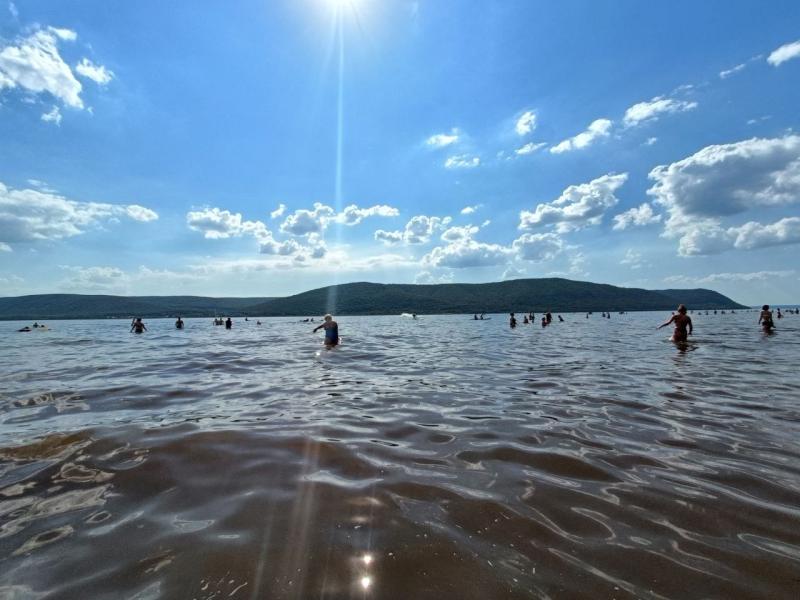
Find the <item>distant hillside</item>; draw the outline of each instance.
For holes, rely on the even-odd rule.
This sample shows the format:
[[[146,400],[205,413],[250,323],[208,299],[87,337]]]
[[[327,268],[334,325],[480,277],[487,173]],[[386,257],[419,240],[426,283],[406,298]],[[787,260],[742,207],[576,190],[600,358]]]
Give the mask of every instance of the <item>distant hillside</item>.
[[[283,298],[276,298],[249,308],[251,313],[265,316],[294,315],[315,315],[327,312],[339,314],[394,314],[402,312],[433,313],[455,313],[533,311],[599,311],[672,310],[681,302],[694,309],[745,307],[710,289],[654,291],[575,281],[557,278],[544,279],[521,279],[494,283],[476,284],[447,284],[425,285],[354,283],[326,287]]]
[[[678,303],[684,303],[692,309],[739,308],[743,306],[716,292],[707,289],[653,291],[555,278],[543,279],[525,279],[483,284],[445,284],[427,285],[352,283],[322,288],[283,298],[213,298],[193,296],[147,296],[131,297],[100,295],[55,294],[0,298],[0,320],[98,318],[141,316],[151,318],[181,316],[185,317],[234,316],[278,316],[319,315],[329,311],[335,314],[396,314],[410,312],[433,314],[526,311],[536,312],[673,310]]]
[[[223,315],[228,316],[244,316],[251,313],[246,309],[250,306],[271,300],[271,298],[215,298],[192,296],[148,296],[130,297],[106,295],[49,294],[0,298],[0,320],[98,318],[142,316],[151,318],[180,315],[186,317]]]

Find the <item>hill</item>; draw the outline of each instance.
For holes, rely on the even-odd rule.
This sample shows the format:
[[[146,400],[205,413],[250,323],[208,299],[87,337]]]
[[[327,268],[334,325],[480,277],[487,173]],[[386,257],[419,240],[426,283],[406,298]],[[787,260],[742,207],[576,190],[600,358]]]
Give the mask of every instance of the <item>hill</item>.
[[[726,296],[707,289],[654,291],[554,278],[544,279],[521,279],[494,283],[474,284],[444,284],[426,285],[353,283],[326,287],[283,298],[276,298],[250,308],[251,313],[265,316],[296,315],[313,315],[329,312],[340,314],[396,314],[402,312],[431,313],[456,313],[530,311],[605,311],[672,310],[680,301],[695,309],[718,308],[745,308]]]
[[[127,318],[135,315],[150,318],[180,315],[186,317],[193,317],[221,315],[242,316],[250,314],[246,309],[253,305],[271,300],[271,298],[216,298],[193,296],[147,296],[131,297],[106,295],[50,294],[0,298],[0,319],[9,320],[36,319],[42,320],[47,319],[109,318],[114,317]]]
[[[144,296],[132,297],[105,295],[50,294],[0,298],[0,320],[105,318],[140,316],[150,318],[180,316],[186,317],[231,316],[299,316],[318,315],[327,312],[346,315],[395,314],[406,312],[438,314],[488,312],[533,311],[537,312],[671,310],[681,302],[693,309],[727,309],[744,307],[723,295],[708,289],[676,290],[649,290],[575,281],[558,278],[524,279],[482,284],[441,284],[429,285],[353,283],[325,287],[282,298],[217,298],[193,296]]]

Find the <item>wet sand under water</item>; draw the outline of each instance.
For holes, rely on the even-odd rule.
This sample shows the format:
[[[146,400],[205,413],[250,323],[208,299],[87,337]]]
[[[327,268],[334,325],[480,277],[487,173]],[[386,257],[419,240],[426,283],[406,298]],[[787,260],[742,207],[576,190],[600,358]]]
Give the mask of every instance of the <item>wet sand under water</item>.
[[[12,333],[23,324],[0,323],[0,598],[402,598],[800,598],[800,316],[786,316],[768,338],[756,328],[757,313],[694,317],[696,336],[686,352],[667,342],[668,330],[653,331],[665,314],[566,316],[567,322],[509,328],[503,315],[477,323],[464,316],[339,318],[344,345],[330,352],[321,348],[322,336],[291,319],[265,319],[263,327],[238,319],[232,331],[190,318],[184,331],[173,330],[171,321],[148,320],[149,333],[132,336],[125,321],[51,322],[52,332]]]

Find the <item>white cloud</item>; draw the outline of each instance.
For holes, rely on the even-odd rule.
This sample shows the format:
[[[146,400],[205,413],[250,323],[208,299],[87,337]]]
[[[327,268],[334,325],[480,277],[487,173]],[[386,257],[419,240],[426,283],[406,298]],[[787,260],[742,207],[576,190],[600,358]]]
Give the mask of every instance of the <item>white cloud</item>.
[[[478,209],[482,207],[482,204],[476,204],[478,205],[467,206],[463,208],[460,212],[460,214],[465,215],[467,215],[475,213]]]
[[[446,160],[444,166],[449,169],[462,168],[474,168],[480,165],[480,158],[476,156],[469,156],[465,154],[448,157]]]
[[[725,79],[746,68],[747,63],[741,63],[729,69],[721,71],[719,74],[719,78]]]
[[[459,129],[453,128],[450,134],[441,133],[430,136],[425,143],[428,146],[434,148],[441,148],[449,146],[458,142],[459,140]]]
[[[381,229],[374,231],[374,240],[382,242],[387,245],[392,245],[401,243],[404,239],[404,232],[400,231],[387,231]]]
[[[624,230],[631,226],[643,226],[659,222],[662,217],[655,213],[650,203],[642,203],[640,206],[632,208],[624,212],[614,216],[614,230]]]
[[[374,235],[375,239],[389,245],[397,244],[402,242],[414,245],[428,243],[434,233],[447,227],[452,220],[451,217],[430,217],[423,215],[419,215],[410,219],[406,225],[404,231],[391,231],[377,230]]]
[[[797,271],[793,270],[782,270],[778,271],[738,272],[729,272],[715,273],[700,277],[682,275],[670,276],[663,279],[666,283],[696,284],[710,284],[722,282],[743,282],[764,281],[779,278],[790,277],[796,275]]]
[[[359,224],[366,218],[375,216],[384,217],[394,217],[399,216],[399,209],[386,205],[377,205],[366,208],[360,208],[356,205],[349,205],[340,213],[336,217],[337,222],[351,226]]]
[[[106,68],[105,66],[95,64],[87,58],[83,58],[75,67],[75,71],[79,74],[91,80],[100,85],[104,85],[110,82],[114,77],[114,73]]]
[[[278,207],[270,213],[270,218],[274,220],[280,217],[285,213],[286,209],[287,208],[285,204],[281,203],[280,203]]]
[[[314,203],[314,210],[303,209],[297,210],[286,218],[280,227],[281,231],[292,235],[301,236],[307,235],[313,233],[322,233],[326,228],[329,222],[334,218],[335,212],[332,207],[319,203]]]
[[[454,280],[454,276],[453,272],[450,272],[437,275],[429,271],[425,270],[420,272],[415,276],[414,283],[417,284],[433,284],[450,283]]]
[[[121,218],[128,218],[138,221],[151,221],[158,218],[157,214],[149,209],[136,205],[117,205],[104,203],[80,202],[68,199],[54,192],[31,189],[11,189],[0,182],[0,242],[9,243],[29,242],[43,240],[56,240],[79,235],[112,219]]]
[[[60,110],[58,106],[53,106],[50,111],[41,115],[41,120],[45,122],[51,122],[56,124],[54,125],[60,126],[62,120],[62,116]]]
[[[538,234],[525,233],[518,238],[512,243],[512,247],[520,259],[535,262],[539,262],[552,259],[562,252],[565,247],[563,240],[559,235],[552,233],[536,233]]]
[[[326,244],[318,232],[311,232],[307,234],[304,244],[292,239],[281,241],[276,240],[273,234],[263,222],[245,220],[240,213],[234,213],[214,207],[189,212],[186,217],[189,228],[202,233],[206,239],[226,239],[236,237],[251,236],[257,241],[260,254],[281,257],[288,257],[299,264],[312,259],[319,259],[325,256],[328,251]]]
[[[642,254],[632,249],[627,249],[625,254],[623,258],[620,262],[620,264],[629,266],[632,270],[637,270],[649,265],[649,263],[643,259]]]
[[[9,11],[11,15],[14,20],[17,20],[19,16],[19,12],[14,2],[9,2],[8,7]]]
[[[526,277],[526,273],[524,271],[512,266],[506,268],[501,277],[504,281],[505,280],[517,279]]]
[[[800,57],[800,40],[785,44],[770,53],[767,59],[768,63],[776,67],[787,61]]]
[[[224,239],[246,235],[251,235],[260,239],[271,238],[271,234],[264,223],[260,221],[249,221],[243,219],[241,213],[234,213],[216,207],[187,212],[186,221],[189,228],[202,233],[206,239]]]
[[[472,238],[479,231],[479,227],[471,225],[465,226],[456,226],[448,228],[442,233],[441,238],[444,241],[449,242],[453,242],[465,240]]]
[[[543,142],[541,143],[536,143],[530,142],[515,150],[515,154],[520,155],[527,155],[532,153],[546,146],[547,144]]]
[[[558,154],[587,147],[596,140],[610,135],[610,131],[612,124],[612,120],[602,118],[594,121],[588,126],[587,130],[571,138],[569,138],[550,148],[551,153]]]
[[[552,202],[538,204],[534,211],[521,211],[519,229],[528,230],[547,225],[555,225],[557,231],[561,233],[579,229],[591,225],[596,225],[600,223],[606,211],[618,203],[615,193],[627,180],[627,173],[621,174],[608,174],[586,183],[570,186],[563,191],[560,197]]]
[[[649,146],[651,146],[658,142],[658,138],[656,137],[649,137],[644,143],[644,145]]]
[[[82,87],[70,68],[63,60],[58,50],[58,40],[73,41],[77,36],[71,30],[51,28],[40,29],[25,38],[19,39],[11,45],[0,46],[0,92],[4,87],[13,88],[20,87],[34,93],[48,93],[61,100],[64,104],[73,108],[82,109],[84,105],[80,95]]]
[[[645,122],[657,120],[661,115],[682,112],[695,109],[698,105],[697,102],[689,101],[684,101],[658,96],[649,101],[642,102],[635,104],[627,109],[624,116],[623,121],[626,127],[631,127],[639,125]]]
[[[469,237],[446,245],[433,248],[430,253],[423,257],[422,264],[438,268],[469,268],[504,265],[512,254],[512,250],[504,246],[488,243],[479,242]]]
[[[669,214],[665,229],[665,236],[679,239],[679,254],[684,255],[717,253],[732,248],[745,249],[785,243],[796,243],[795,226],[792,219],[784,219],[768,226],[753,222],[737,227],[723,227],[722,219],[760,208],[785,206],[800,202],[800,136],[788,135],[780,138],[764,139],[754,138],[730,144],[708,146],[689,157],[669,165],[655,167],[648,176],[656,183],[647,191]]]
[[[535,130],[537,123],[537,118],[535,112],[529,110],[523,113],[516,121],[515,128],[516,133],[520,136],[525,136]]]
[[[0,243],[0,251],[5,252],[12,252],[12,250],[11,246],[5,243],[1,242]]]

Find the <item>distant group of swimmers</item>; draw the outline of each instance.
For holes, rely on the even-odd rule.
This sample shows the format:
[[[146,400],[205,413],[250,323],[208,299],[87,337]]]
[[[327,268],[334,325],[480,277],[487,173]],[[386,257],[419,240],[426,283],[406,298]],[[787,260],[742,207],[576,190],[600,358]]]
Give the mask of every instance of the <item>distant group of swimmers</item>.
[[[543,328],[548,326],[552,323],[553,319],[552,313],[548,311],[541,317],[540,323]],[[530,313],[523,315],[523,324],[533,324],[536,320],[535,313],[531,312]],[[517,320],[514,312],[510,312],[509,322],[510,328],[515,328],[517,325]],[[565,322],[562,316],[558,315],[559,322]]]
[[[311,333],[315,333],[320,329],[325,329],[325,338],[324,342],[326,346],[335,346],[339,344],[338,325],[331,315],[328,314],[323,317],[323,323],[316,327]],[[141,317],[137,317],[132,320],[130,332],[138,334],[143,333],[148,330]],[[220,318],[215,318],[213,322],[215,326],[224,324],[226,329],[232,329],[233,323],[232,318],[228,317],[224,321]],[[184,330],[184,322],[179,315],[175,323],[175,328],[179,330]],[[260,320],[256,320],[256,325],[260,326],[262,324]],[[303,321],[309,323],[309,318]]]

